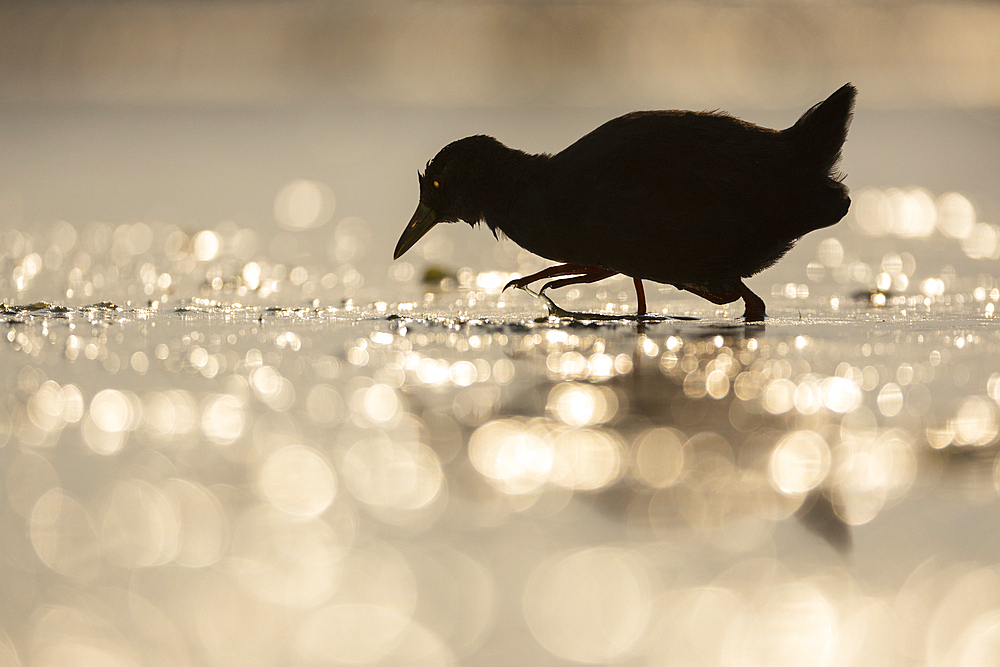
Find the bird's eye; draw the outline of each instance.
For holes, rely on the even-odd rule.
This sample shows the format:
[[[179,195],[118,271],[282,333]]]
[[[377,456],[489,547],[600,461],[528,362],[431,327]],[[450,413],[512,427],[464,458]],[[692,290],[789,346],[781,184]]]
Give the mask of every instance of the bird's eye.
[[[440,186],[440,185],[439,181],[435,180],[434,182],[433,180],[433,187],[435,188],[439,188]]]

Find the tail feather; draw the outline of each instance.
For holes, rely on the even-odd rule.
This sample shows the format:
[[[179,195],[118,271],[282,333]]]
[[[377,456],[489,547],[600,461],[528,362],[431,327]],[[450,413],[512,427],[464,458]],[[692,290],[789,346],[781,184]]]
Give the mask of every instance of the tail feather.
[[[804,161],[833,176],[832,172],[840,160],[842,146],[846,139],[847,131],[852,117],[855,98],[857,93],[856,88],[849,83],[843,86],[828,97],[805,112],[796,123],[785,131],[800,147]]]

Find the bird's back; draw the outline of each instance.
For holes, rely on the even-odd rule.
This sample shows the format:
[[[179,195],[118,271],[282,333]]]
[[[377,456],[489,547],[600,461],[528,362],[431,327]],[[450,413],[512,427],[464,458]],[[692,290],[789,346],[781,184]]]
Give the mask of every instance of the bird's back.
[[[777,260],[801,234],[837,222],[846,212],[846,190],[829,176],[829,169],[807,168],[794,137],[722,114],[669,111],[634,112],[607,122],[550,159],[532,186],[539,191],[526,197],[537,212],[527,224],[560,226],[565,231],[556,249],[543,247],[550,235],[528,232],[533,251],[556,260],[604,266],[630,275],[665,282],[705,282],[751,275]]]

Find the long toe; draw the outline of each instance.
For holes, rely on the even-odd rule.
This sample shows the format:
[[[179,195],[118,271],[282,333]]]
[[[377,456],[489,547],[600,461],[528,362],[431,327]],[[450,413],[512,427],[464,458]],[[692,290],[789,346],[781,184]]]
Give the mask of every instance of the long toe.
[[[542,279],[551,277],[574,274],[586,274],[598,268],[576,264],[566,263],[552,266],[529,275],[509,281],[505,286],[504,290],[510,287],[524,288],[532,283]]]
[[[544,285],[540,291],[544,293],[547,289],[557,289],[571,285],[591,283],[616,275],[614,271],[597,267],[583,267],[587,269],[584,274],[549,282]]]

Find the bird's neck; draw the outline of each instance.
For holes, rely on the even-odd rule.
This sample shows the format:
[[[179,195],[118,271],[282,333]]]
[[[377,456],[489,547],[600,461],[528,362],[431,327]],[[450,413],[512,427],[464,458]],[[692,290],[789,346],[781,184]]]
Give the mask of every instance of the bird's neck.
[[[539,178],[543,166],[547,163],[550,156],[543,154],[531,154],[505,147],[504,151],[498,153],[483,172],[484,180],[478,190],[480,194],[479,203],[480,210],[478,220],[486,224],[495,236],[499,230],[510,236],[512,230],[517,228],[524,215],[527,201]]]

